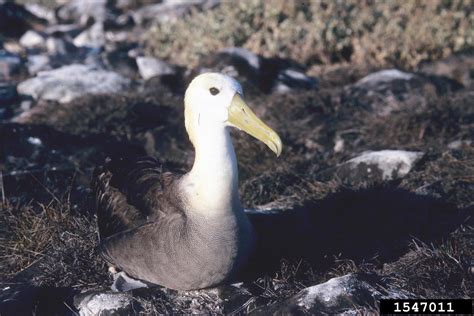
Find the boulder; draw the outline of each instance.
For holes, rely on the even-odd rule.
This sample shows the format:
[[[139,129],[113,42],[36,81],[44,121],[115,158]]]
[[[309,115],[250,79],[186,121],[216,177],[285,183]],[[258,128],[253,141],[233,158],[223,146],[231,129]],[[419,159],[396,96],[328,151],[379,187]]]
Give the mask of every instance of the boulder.
[[[152,4],[144,6],[137,10],[134,14],[134,20],[139,24],[145,24],[152,21],[165,22],[171,19],[176,19],[181,17],[188,13],[193,9],[207,10],[219,4],[221,0],[193,0],[189,1],[177,0],[167,0],[156,4]]]
[[[150,57],[141,56],[136,58],[136,64],[137,62],[139,72],[142,78],[146,80],[156,76],[170,75],[174,75],[176,72],[174,68],[170,65],[162,60],[156,58]]]
[[[369,312],[376,313],[378,308],[377,302],[381,299],[402,299],[415,298],[412,294],[403,290],[399,289],[378,277],[370,274],[349,274],[344,276],[331,279],[324,283],[309,287],[304,289],[294,296],[284,301],[256,310],[250,314],[257,315],[316,314],[334,314],[355,315]]]
[[[51,69],[50,68],[50,59],[47,55],[41,54],[37,54],[39,55],[28,55],[28,58],[26,64],[28,71],[30,75],[36,75],[38,72]]]
[[[295,89],[311,89],[316,88],[318,83],[316,78],[305,75],[304,67],[291,60],[279,58],[268,58],[255,54],[248,50],[240,47],[229,47],[222,50],[218,53],[205,58],[201,63],[201,67],[196,72],[201,73],[211,71],[221,72],[237,78],[243,85],[245,91],[257,89],[266,93],[274,92],[285,93]]]
[[[85,47],[100,48],[105,45],[106,40],[105,36],[103,23],[97,22],[92,25],[92,26],[81,33],[76,37],[75,37],[73,42],[75,46],[81,47]]]
[[[107,7],[106,9],[107,0],[73,0],[65,3],[57,9],[56,13],[57,17],[60,22],[69,23],[79,23],[83,25],[87,24],[89,19],[92,18],[96,22],[101,22],[105,21],[107,13]]]
[[[26,80],[18,85],[18,93],[31,96],[35,99],[39,99],[55,101],[66,103],[71,101],[76,98],[89,94],[104,94],[121,92],[130,86],[130,80],[123,77],[114,72],[101,70],[93,66],[75,64],[48,71],[39,72],[37,77]]]
[[[74,304],[79,311],[79,315],[84,316],[107,315],[130,315],[133,311],[132,307],[133,297],[129,294],[125,293],[103,292],[94,291],[79,294],[74,297]]]
[[[382,150],[380,151],[368,151],[337,166],[336,175],[345,182],[354,183],[376,182],[389,181],[394,179],[401,178],[408,174],[413,168],[416,163],[424,156],[424,152],[415,152],[400,150]]]
[[[344,94],[342,96],[342,102],[347,106],[356,106],[367,110],[378,116],[387,116],[396,111],[408,108],[414,111],[420,111],[426,108],[429,99],[435,97],[459,90],[462,86],[457,82],[448,78],[436,76],[426,76],[419,74],[403,72],[396,69],[386,69],[367,75],[352,85],[346,86]]]
[[[29,30],[21,37],[19,42],[23,47],[32,49],[33,48],[41,48],[45,47],[46,43],[46,40],[44,36],[37,32],[32,30]]]

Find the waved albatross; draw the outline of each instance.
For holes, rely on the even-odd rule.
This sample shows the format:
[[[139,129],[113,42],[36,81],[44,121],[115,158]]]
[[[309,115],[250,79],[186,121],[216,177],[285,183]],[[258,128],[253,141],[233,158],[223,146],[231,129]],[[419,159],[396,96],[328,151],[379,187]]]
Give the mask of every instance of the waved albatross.
[[[173,289],[186,290],[205,288],[232,281],[241,267],[248,261],[255,244],[255,234],[239,200],[237,162],[229,131],[230,126],[241,129],[263,142],[279,156],[283,146],[278,135],[255,115],[245,102],[240,84],[231,77],[217,73],[206,73],[195,77],[185,92],[185,126],[195,150],[195,160],[191,171],[183,175],[162,171],[160,164],[154,158],[146,157],[131,161],[122,159],[108,160],[105,167],[99,168],[95,171],[93,182],[96,199],[101,252],[108,262],[133,277]]]

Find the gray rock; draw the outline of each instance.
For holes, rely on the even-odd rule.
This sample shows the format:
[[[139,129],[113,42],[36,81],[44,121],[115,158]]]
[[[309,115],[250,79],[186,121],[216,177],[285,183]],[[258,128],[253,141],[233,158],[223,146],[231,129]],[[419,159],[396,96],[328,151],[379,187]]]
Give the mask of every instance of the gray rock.
[[[286,301],[276,303],[267,307],[260,309],[251,314],[281,315],[288,314],[332,314],[355,315],[362,313],[371,312],[376,313],[377,309],[377,301],[381,299],[403,299],[414,298],[414,295],[391,285],[386,281],[374,275],[358,274],[349,274],[344,276],[331,279],[327,282],[306,288]]]
[[[89,18],[93,18],[95,22],[102,22],[106,20],[107,10],[106,6],[107,0],[72,0],[65,3],[65,4],[58,8],[56,13],[59,20],[63,22],[77,22],[85,26]]]
[[[395,69],[388,69],[386,70],[382,70],[368,75],[356,82],[355,86],[357,87],[369,89],[374,88],[378,86],[382,83],[386,83],[391,82],[395,80],[412,80],[416,75],[408,73]]]
[[[226,54],[234,57],[235,58],[245,62],[248,66],[253,68],[255,72],[256,71],[257,71],[261,68],[260,58],[259,56],[253,53],[246,49],[239,47],[231,47],[221,50],[220,54]]]
[[[111,287],[112,291],[117,292],[125,292],[141,288],[145,288],[149,287],[143,282],[139,280],[133,278],[129,276],[123,271],[116,273],[113,276],[114,281]]]
[[[75,64],[48,71],[40,72],[37,77],[29,79],[19,84],[18,89],[19,94],[29,95],[36,99],[51,100],[63,103],[69,102],[74,99],[89,94],[104,94],[120,92],[129,87],[131,81],[111,71],[100,70],[93,66]]]
[[[373,151],[362,153],[362,154],[339,165],[336,172],[337,176],[345,181],[350,182],[385,181],[403,177],[408,174],[415,164],[424,156],[424,152],[413,152],[401,150],[382,150],[380,151]]]
[[[22,60],[20,56],[19,55],[13,54],[3,50],[0,50],[0,79],[7,79],[9,78],[20,71],[23,65],[22,64]]]
[[[46,55],[29,55],[28,58],[26,65],[31,76],[32,75],[36,75],[38,72],[51,69],[49,64],[50,60],[48,56]]]
[[[79,311],[79,315],[84,316],[109,315],[129,315],[133,312],[132,307],[133,297],[129,294],[125,293],[99,292],[89,292],[87,293],[82,293],[74,297],[74,304]]]
[[[198,72],[217,71],[237,78],[243,85],[245,90],[256,88],[267,93],[274,92],[285,93],[291,90],[298,89],[312,89],[316,87],[318,82],[315,78],[306,75],[303,67],[292,61],[287,59],[273,58],[267,58],[258,55],[244,48],[238,47],[228,47],[218,52],[217,54],[209,56],[202,61],[201,68],[198,68]]]
[[[171,19],[176,19],[181,17],[190,12],[194,8],[204,10],[209,9],[219,4],[221,0],[168,0],[157,4],[153,4],[144,6],[135,12],[133,16],[135,21],[139,24],[145,24],[151,21],[165,22]]]
[[[56,22],[55,16],[53,11],[39,4],[35,3],[26,3],[25,6],[26,9],[33,14],[38,17],[46,20],[51,24]]]
[[[278,73],[277,80],[275,84],[274,91],[281,93],[285,93],[294,89],[313,89],[317,87],[317,82],[316,78],[308,76],[302,71],[295,69],[288,68],[290,69],[285,69]]]
[[[79,34],[77,37],[75,37],[73,42],[76,46],[81,47],[86,47],[99,48],[105,45],[106,40],[104,30],[103,24],[99,22],[94,24],[88,29]]]
[[[46,43],[46,40],[44,36],[35,31],[31,30],[29,30],[20,38],[19,42],[23,47],[28,48],[40,48],[45,47]]]
[[[142,78],[146,80],[156,76],[171,75],[176,73],[175,69],[167,63],[159,59],[151,57],[137,57],[136,60],[138,67],[139,72]]]
[[[428,76],[404,72],[396,69],[386,69],[368,75],[354,84],[347,86],[343,95],[342,99],[345,106],[354,106],[365,108],[378,116],[388,116],[391,112],[407,109],[411,111],[419,111],[425,109],[429,99],[460,89],[462,86],[457,82],[444,77]]]

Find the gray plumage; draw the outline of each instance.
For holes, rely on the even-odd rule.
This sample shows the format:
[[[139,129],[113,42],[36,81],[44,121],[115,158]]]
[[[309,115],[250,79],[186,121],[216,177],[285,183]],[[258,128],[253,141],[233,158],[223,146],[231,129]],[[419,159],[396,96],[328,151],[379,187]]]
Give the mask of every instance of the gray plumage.
[[[186,211],[187,205],[180,195],[179,182],[183,176],[167,172],[162,172],[161,167],[155,159],[147,157],[131,161],[120,159],[109,161],[105,167],[97,170],[94,175],[93,188],[96,194],[96,200],[101,251],[106,260],[112,265],[121,269],[133,277],[175,289],[196,289],[210,287],[233,279],[247,258],[253,243],[253,236],[250,225],[241,225],[247,222],[247,218],[238,218],[247,215],[239,213],[234,216],[226,215],[211,221],[207,218]]]

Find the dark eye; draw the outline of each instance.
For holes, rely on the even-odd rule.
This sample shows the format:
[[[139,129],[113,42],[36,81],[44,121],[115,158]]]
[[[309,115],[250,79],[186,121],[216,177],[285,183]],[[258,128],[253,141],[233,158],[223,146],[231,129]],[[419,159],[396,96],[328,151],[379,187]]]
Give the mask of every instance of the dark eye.
[[[218,89],[214,87],[210,88],[209,90],[212,95],[216,95],[220,92],[219,89]]]

